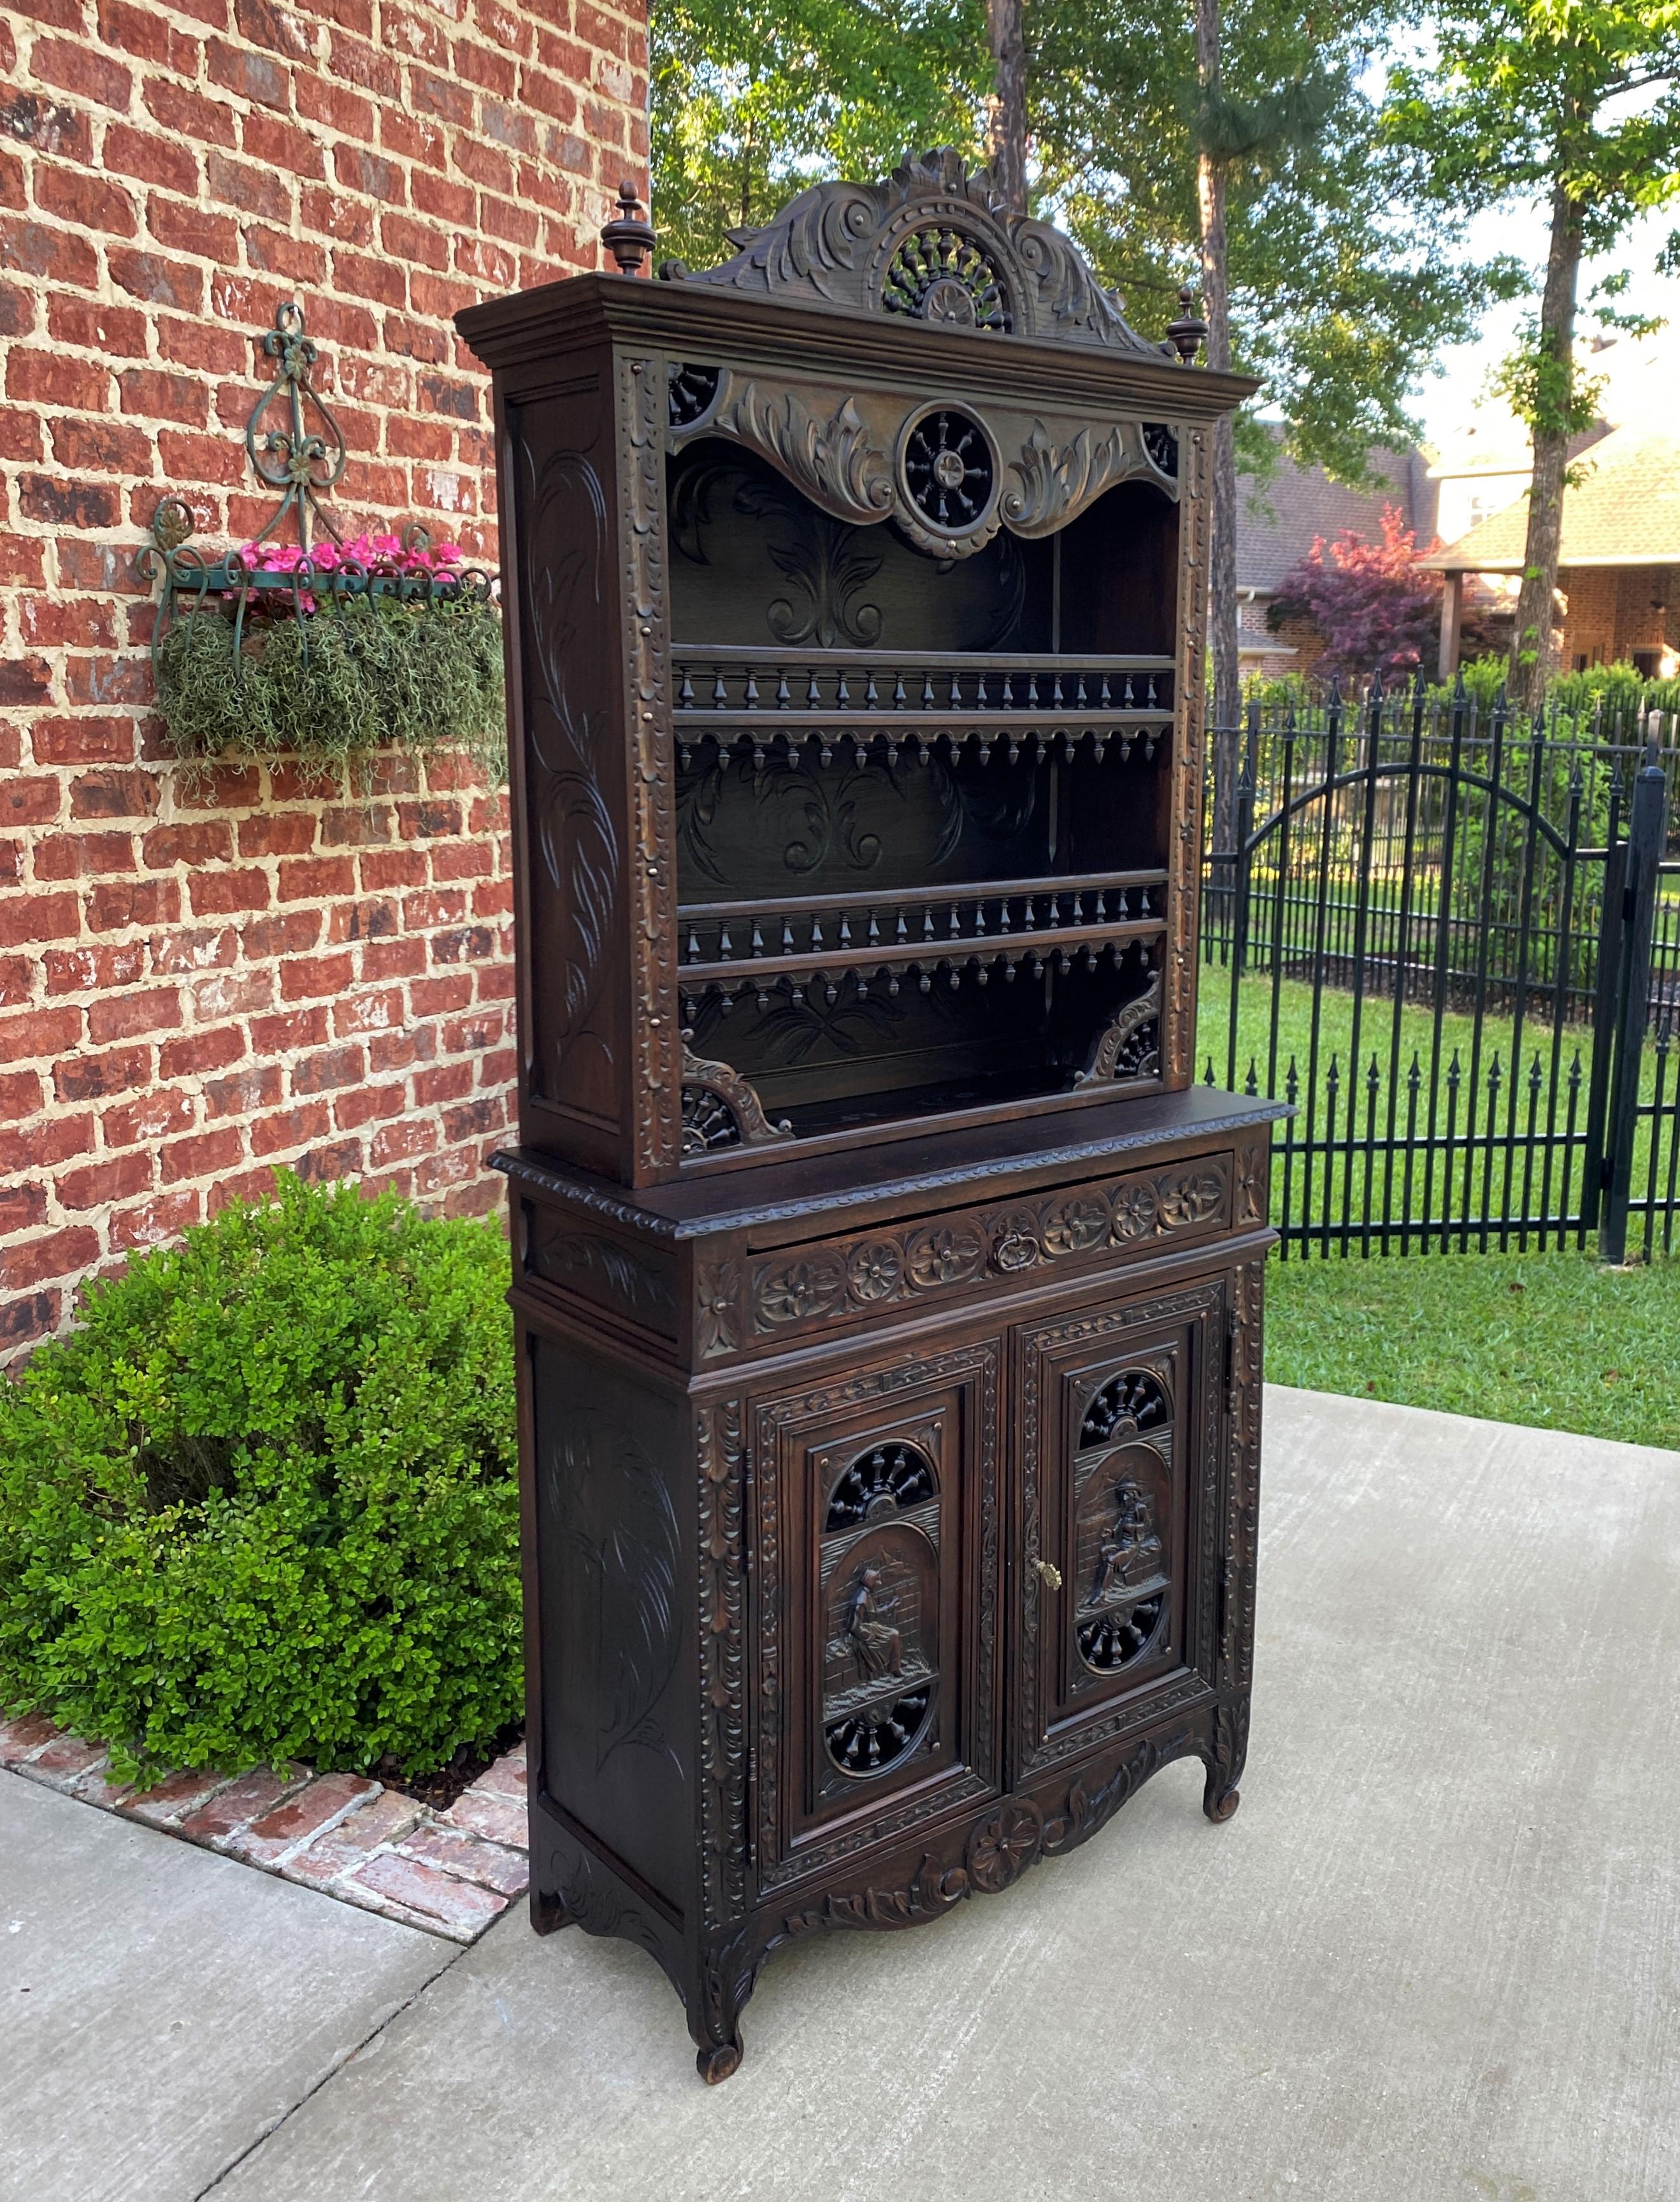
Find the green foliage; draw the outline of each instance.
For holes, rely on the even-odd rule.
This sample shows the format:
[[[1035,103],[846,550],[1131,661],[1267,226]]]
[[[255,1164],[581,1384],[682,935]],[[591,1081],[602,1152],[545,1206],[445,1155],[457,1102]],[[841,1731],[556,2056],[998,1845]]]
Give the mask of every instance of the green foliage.
[[[421,752],[459,747],[499,774],[505,756],[502,639],[499,617],[490,605],[470,597],[426,604],[358,596],[302,617],[271,615],[254,606],[246,616],[242,647],[236,662],[232,616],[209,604],[179,620],[162,640],[157,660],[157,702],[173,748],[189,762],[221,757],[285,752],[325,776],[382,748],[397,745]]]
[[[1589,732],[1595,724],[1602,728],[1606,738],[1630,743],[1640,738],[1643,715],[1651,710],[1680,715],[1680,680],[1654,680],[1641,674],[1631,663],[1624,662],[1556,676],[1548,688],[1548,701],[1561,720],[1572,721],[1574,730]]]
[[[90,1291],[82,1328],[38,1350],[16,1382],[0,1382],[0,1706],[43,1710],[77,1734],[109,1743],[120,1775],[303,1758],[320,1767],[364,1768],[388,1757],[408,1772],[432,1768],[517,1717],[521,1700],[514,1390],[503,1241],[491,1225],[426,1220],[390,1194],[368,1203],[350,1186],[322,1191],[282,1173],[271,1204],[234,1207]]]
[[[778,0],[748,6],[745,0],[657,0],[651,15],[653,204],[661,252],[701,268],[730,254],[729,229],[761,225],[807,183],[836,174],[870,179],[890,171],[905,151],[937,144],[958,144],[978,158],[978,113],[990,78],[983,0],[943,5],[937,0]]]
[[[1609,250],[1639,212],[1662,204],[1680,191],[1680,0],[1448,0],[1434,15],[1435,51],[1430,65],[1401,63],[1394,71],[1383,127],[1395,150],[1419,162],[1429,197],[1462,215],[1524,201],[1551,204],[1554,251],[1565,227],[1573,226],[1587,255]],[[1501,390],[1539,434],[1568,434],[1591,421],[1594,388],[1572,358],[1562,321],[1544,330],[1531,325],[1501,374]],[[1607,302],[1620,295],[1625,279],[1613,276],[1598,290]],[[1575,303],[1572,275],[1559,309],[1572,321]],[[1609,302],[1598,315],[1613,325],[1625,320]]]
[[[1442,346],[1469,335],[1481,305],[1509,290],[1515,274],[1505,262],[1471,265],[1451,210],[1421,200],[1415,175],[1383,149],[1368,63],[1388,38],[1395,10],[1365,0],[1333,0],[1329,9],[1237,0],[1221,9],[1222,97],[1210,103],[1197,85],[1191,9],[1160,10],[1120,0],[1040,0],[1028,9],[1030,121],[1044,194],[1146,332],[1165,326],[1177,287],[1197,266],[1196,153],[1201,145],[1226,162],[1233,347],[1237,365],[1263,378],[1265,403],[1283,412],[1288,453],[1361,486],[1375,483],[1372,450],[1407,446],[1420,433],[1407,397]],[[1264,478],[1278,447],[1260,421],[1245,414],[1237,423],[1243,469]]]

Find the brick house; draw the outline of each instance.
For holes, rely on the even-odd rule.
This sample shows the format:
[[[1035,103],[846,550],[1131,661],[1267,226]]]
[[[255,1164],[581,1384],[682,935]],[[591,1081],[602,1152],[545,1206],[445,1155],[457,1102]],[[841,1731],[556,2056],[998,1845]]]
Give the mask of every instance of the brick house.
[[[1626,661],[1648,677],[1667,679],[1680,672],[1680,436],[1648,425],[1630,424],[1605,433],[1578,455],[1578,478],[1564,492],[1558,592],[1561,625],[1555,663],[1565,670]],[[1456,668],[1459,653],[1460,603],[1467,577],[1502,580],[1513,598],[1524,562],[1528,506],[1525,494],[1481,521],[1424,562],[1446,575],[1439,664],[1442,678]]]
[[[1421,545],[1435,537],[1435,487],[1421,450],[1372,450],[1368,461],[1381,486],[1363,490],[1334,480],[1319,467],[1300,465],[1280,450],[1270,477],[1253,489],[1240,485],[1237,539],[1239,661],[1242,675],[1309,672],[1324,644],[1306,621],[1287,621],[1277,631],[1268,622],[1268,611],[1285,577],[1310,553],[1316,539],[1332,540],[1348,530],[1366,543],[1380,540],[1384,509],[1396,507]]]
[[[639,0],[26,0],[0,20],[0,1353],[14,1353],[68,1321],[77,1282],[267,1184],[272,1165],[392,1185],[448,1213],[487,1210],[497,1195],[484,1163],[504,1127],[514,1068],[505,804],[461,767],[390,758],[367,792],[305,785],[282,762],[225,769],[195,795],[171,768],[150,711],[151,601],[133,563],[161,498],[185,498],[207,544],[244,540],[273,507],[249,476],[242,428],[265,382],[258,344],[283,300],[298,298],[324,356],[316,379],[343,425],[350,459],[335,503],[354,528],[415,518],[494,562],[488,386],[449,323],[463,303],[600,264],[596,233],[621,174],[646,174],[646,29]]]

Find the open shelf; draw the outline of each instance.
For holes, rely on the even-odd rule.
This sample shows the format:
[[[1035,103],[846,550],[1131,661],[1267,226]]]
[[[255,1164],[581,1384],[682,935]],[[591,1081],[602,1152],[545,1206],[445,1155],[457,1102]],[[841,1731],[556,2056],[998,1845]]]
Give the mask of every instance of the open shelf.
[[[1169,820],[1178,681],[1160,560],[1176,540],[1176,515],[1136,486],[1062,539],[993,543],[977,556],[940,562],[883,531],[836,526],[745,454],[695,450],[673,478],[673,614],[689,640],[671,645],[678,910],[676,983],[686,1046],[684,1143],[690,1161],[726,1167],[766,1141],[847,1143],[942,1118],[984,1115],[1159,1080],[1161,981],[1170,920]],[[1107,539],[1125,543],[1137,588],[1098,590],[1085,568]]]

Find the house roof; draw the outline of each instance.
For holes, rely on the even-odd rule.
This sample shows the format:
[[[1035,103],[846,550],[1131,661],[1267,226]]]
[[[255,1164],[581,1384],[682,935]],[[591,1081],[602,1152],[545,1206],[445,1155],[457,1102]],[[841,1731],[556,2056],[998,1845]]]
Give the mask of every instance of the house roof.
[[[1613,431],[1581,458],[1582,479],[1564,492],[1560,566],[1565,568],[1680,564],[1680,435],[1631,427]],[[1448,572],[1518,573],[1524,566],[1529,502],[1524,497],[1484,520],[1451,545],[1419,562]]]
[[[1435,500],[1421,453],[1374,450],[1369,456],[1372,468],[1385,477],[1386,486],[1362,491],[1333,481],[1318,467],[1301,467],[1280,453],[1271,479],[1239,496],[1237,540],[1238,589],[1272,592],[1310,550],[1316,538],[1331,539],[1348,528],[1366,540],[1379,540],[1381,517],[1386,505],[1399,507],[1409,527],[1425,541],[1433,534]]]

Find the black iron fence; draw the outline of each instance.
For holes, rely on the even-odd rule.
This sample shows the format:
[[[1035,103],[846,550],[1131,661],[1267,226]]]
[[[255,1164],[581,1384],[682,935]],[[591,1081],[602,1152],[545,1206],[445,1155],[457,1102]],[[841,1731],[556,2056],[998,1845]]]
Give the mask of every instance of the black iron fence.
[[[1607,1257],[1671,1250],[1680,1186],[1680,861],[1665,857],[1668,724],[1601,727],[1583,739],[1547,722],[1518,724],[1500,704],[1483,712],[1466,695],[1432,704],[1420,686],[1410,693],[1263,713],[1209,744],[1237,764],[1230,841],[1212,850],[1204,871],[1201,1045],[1208,1080],[1290,1101],[1297,1113],[1275,1133],[1273,1203],[1286,1253],[1412,1252],[1583,1245],[1596,1233]]]

